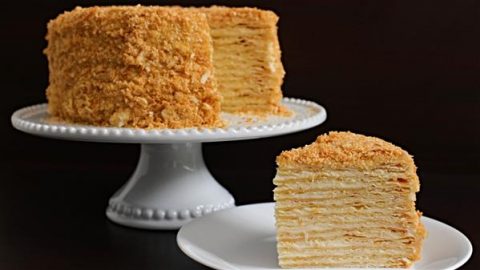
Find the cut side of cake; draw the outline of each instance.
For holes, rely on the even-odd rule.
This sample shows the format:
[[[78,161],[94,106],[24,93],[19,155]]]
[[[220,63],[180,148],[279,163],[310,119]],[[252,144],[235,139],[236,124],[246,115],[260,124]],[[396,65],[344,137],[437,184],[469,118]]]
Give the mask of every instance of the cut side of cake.
[[[162,7],[124,6],[77,8],[70,12],[66,12],[49,22],[47,36],[48,46],[45,50],[49,64],[49,85],[47,90],[48,108],[50,114],[63,120],[70,122],[104,126],[151,128],[214,127],[223,125],[220,119],[220,109],[221,95],[217,92],[213,64],[213,50],[209,26],[205,15],[185,9]]]
[[[274,182],[275,213],[277,232],[277,246],[280,267],[285,268],[342,267],[380,267],[405,268],[410,266],[419,259],[425,231],[415,207],[416,194],[419,190],[419,182],[412,157],[401,148],[377,138],[345,132],[331,132],[328,134],[319,136],[315,142],[304,147],[282,152],[277,158],[278,169]]]
[[[289,111],[281,105],[282,94],[281,87],[285,73],[281,60],[281,53],[277,33],[277,26],[278,16],[271,11],[249,8],[231,8],[214,6],[214,7],[194,9],[206,13],[211,31],[214,49],[214,61],[215,73],[218,83],[218,89],[223,97],[222,110],[227,112],[257,114],[264,115],[271,114],[290,115]]]

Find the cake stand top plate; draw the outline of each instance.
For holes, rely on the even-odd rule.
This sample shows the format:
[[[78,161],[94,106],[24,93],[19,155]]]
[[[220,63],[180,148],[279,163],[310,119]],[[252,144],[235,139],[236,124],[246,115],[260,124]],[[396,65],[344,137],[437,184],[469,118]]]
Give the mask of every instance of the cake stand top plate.
[[[284,98],[281,102],[295,113],[290,117],[270,116],[266,117],[242,116],[224,113],[220,116],[229,123],[225,128],[195,128],[173,129],[146,129],[91,126],[56,122],[50,121],[47,111],[47,104],[41,104],[23,108],[13,114],[11,120],[14,127],[24,132],[32,134],[51,138],[82,141],[120,143],[170,143],[205,142],[243,140],[287,134],[311,128],[324,122],[326,118],[326,110],[314,102],[290,98]]]

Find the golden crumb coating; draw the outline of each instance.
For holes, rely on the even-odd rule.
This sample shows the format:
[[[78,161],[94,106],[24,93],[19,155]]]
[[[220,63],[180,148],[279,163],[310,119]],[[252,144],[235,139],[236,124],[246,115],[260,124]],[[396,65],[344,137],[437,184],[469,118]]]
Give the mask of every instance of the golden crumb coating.
[[[219,117],[221,97],[216,90],[216,83],[213,74],[212,44],[209,27],[205,15],[175,8],[134,6],[76,8],[72,11],[64,13],[48,23],[48,46],[45,50],[49,63],[49,85],[47,91],[50,114],[70,122],[107,126],[147,128],[178,128],[200,126],[218,126],[222,124]]]
[[[235,113],[249,113],[261,115],[271,114],[290,115],[289,111],[281,105],[282,92],[281,87],[285,72],[281,60],[281,52],[277,35],[277,28],[278,16],[271,11],[245,7],[239,8],[233,8],[213,6],[208,8],[200,8],[194,9],[206,14],[211,31],[214,48],[214,62],[215,72],[218,82],[218,88],[223,97],[222,110]]]
[[[416,169],[412,158],[408,153],[397,146],[378,138],[366,136],[349,132],[330,132],[330,133],[319,136],[314,143],[298,148],[287,151],[283,151],[277,158],[277,163],[281,166],[287,166],[304,165],[314,167],[342,168],[347,166],[362,169],[366,169],[379,166],[392,167],[399,166],[403,167],[407,166]]]
[[[273,11],[268,10],[264,10],[253,7],[237,7],[215,6],[204,8],[198,8],[199,11],[205,12],[208,17],[208,20],[211,27],[219,28],[224,27],[234,27],[240,24],[248,24],[253,27],[262,28],[271,28],[273,25],[275,29],[279,18]]]

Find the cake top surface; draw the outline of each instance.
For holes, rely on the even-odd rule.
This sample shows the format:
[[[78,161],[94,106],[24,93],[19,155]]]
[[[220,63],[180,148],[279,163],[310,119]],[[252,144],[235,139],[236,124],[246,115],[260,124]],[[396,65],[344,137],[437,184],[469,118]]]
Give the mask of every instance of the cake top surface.
[[[333,168],[346,168],[369,169],[381,167],[390,168],[415,168],[412,157],[405,151],[397,146],[378,138],[356,134],[349,132],[330,132],[330,133],[319,136],[314,143],[298,148],[287,151],[283,151],[277,158],[277,163],[280,167],[285,166],[289,167],[302,166]]]
[[[209,24],[212,26],[220,26],[224,27],[229,26],[233,26],[239,24],[241,24],[259,27],[271,27],[275,26],[279,18],[273,11],[268,10],[264,10],[252,7],[234,7],[216,6],[207,7],[197,8],[196,9],[203,12],[208,16],[209,20]]]
[[[207,13],[216,22],[221,23],[224,25],[229,23],[229,22],[241,20],[241,21],[248,20],[258,23],[263,22],[272,22],[275,24],[278,20],[278,16],[273,11],[260,9],[253,7],[230,7],[220,6],[183,8],[180,6],[162,6],[124,5],[117,6],[100,6],[82,7],[78,6],[73,10],[64,12],[59,17],[66,14],[73,15],[88,14],[92,15],[95,13],[118,13],[134,15],[146,12],[164,12],[166,16],[173,15],[181,15],[192,14],[192,11],[199,11]]]
[[[108,16],[114,15],[119,16],[141,16],[147,13],[157,13],[162,14],[163,17],[173,17],[180,16],[188,18],[193,16],[195,20],[199,15],[194,14],[186,9],[182,9],[170,6],[148,6],[136,5],[134,6],[100,6],[82,7],[78,6],[74,9],[70,11],[66,11],[58,16],[56,19],[50,21],[50,24],[55,23],[60,24],[64,24],[68,22],[66,20],[74,21],[77,19],[88,19],[89,17]]]

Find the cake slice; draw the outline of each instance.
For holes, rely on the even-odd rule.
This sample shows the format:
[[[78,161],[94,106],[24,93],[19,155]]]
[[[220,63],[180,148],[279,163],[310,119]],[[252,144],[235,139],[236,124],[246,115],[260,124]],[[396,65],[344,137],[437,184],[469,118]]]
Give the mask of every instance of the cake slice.
[[[424,227],[420,221],[420,213],[415,210],[415,195],[419,190],[419,182],[412,157],[401,148],[377,138],[345,132],[332,132],[319,136],[315,142],[307,146],[282,152],[277,158],[278,170],[273,182],[276,186],[274,191],[279,263],[282,268],[341,267],[380,267],[407,268],[420,258],[421,245],[425,235]]]
[[[49,84],[47,92],[49,114],[69,122],[106,126],[146,128],[172,128],[221,126],[220,113],[221,95],[217,92],[215,79],[213,75],[213,50],[209,26],[205,15],[188,9],[161,7],[129,6],[77,8],[70,12],[66,12],[49,22],[47,38],[48,46],[45,50],[49,64]]]
[[[238,113],[247,113],[261,115],[274,114],[287,115],[291,114],[280,104],[282,96],[281,87],[283,81],[284,71],[281,61],[281,54],[277,34],[277,25],[278,18],[273,12],[254,8],[232,8],[212,6],[214,7],[194,9],[206,13],[211,31],[214,49],[214,63],[215,73],[218,83],[218,89],[223,97],[222,110],[227,112]]]

